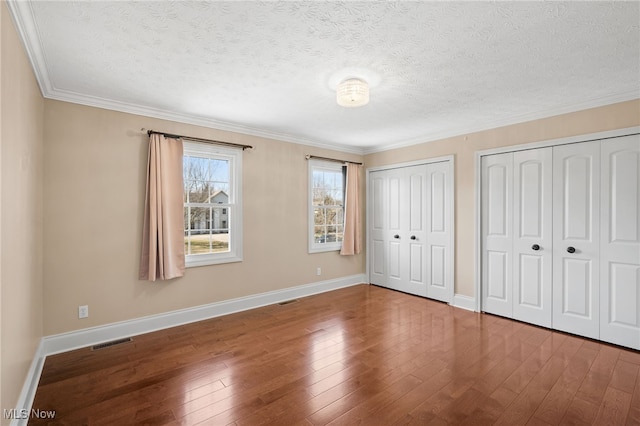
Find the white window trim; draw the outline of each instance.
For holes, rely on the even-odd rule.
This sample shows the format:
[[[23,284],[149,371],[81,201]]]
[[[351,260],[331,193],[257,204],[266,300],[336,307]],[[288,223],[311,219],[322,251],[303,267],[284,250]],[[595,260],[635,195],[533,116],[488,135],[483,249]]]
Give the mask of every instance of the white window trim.
[[[335,251],[341,250],[342,246],[342,242],[322,243],[315,243],[314,232],[314,224],[313,191],[313,171],[319,169],[342,173],[343,164],[339,163],[319,160],[308,160],[308,243],[308,253],[317,253]],[[344,212],[344,204],[343,206],[343,214]]]
[[[230,251],[222,253],[213,253],[189,255],[185,253],[185,267],[194,267],[218,264],[237,262],[242,261],[243,250],[242,217],[243,219],[242,202],[242,150],[223,147],[211,144],[188,142],[190,141],[183,141],[183,155],[202,156],[213,156],[229,160],[229,187],[230,197],[229,204],[224,206],[232,212],[237,212],[229,218],[229,241]]]

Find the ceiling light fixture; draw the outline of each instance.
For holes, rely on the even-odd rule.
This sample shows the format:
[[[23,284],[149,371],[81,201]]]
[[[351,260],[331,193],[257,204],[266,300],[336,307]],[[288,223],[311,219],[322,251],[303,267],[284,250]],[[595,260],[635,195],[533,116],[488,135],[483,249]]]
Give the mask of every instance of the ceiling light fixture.
[[[357,107],[365,105],[369,102],[369,86],[366,82],[359,79],[351,78],[342,82],[337,86],[336,97],[338,105],[345,107]]]

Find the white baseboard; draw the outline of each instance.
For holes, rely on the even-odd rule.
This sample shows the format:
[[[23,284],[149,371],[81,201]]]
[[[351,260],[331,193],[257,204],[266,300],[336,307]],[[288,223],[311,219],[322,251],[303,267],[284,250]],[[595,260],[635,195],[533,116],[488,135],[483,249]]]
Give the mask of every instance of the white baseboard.
[[[24,410],[19,412],[19,414],[26,418],[13,418],[10,424],[12,426],[20,426],[27,425],[33,402],[44,364],[45,357],[44,352],[44,341],[41,339],[33,358],[16,405],[17,410]]]
[[[269,305],[293,299],[317,294],[366,282],[365,273],[303,285],[224,301],[169,312],[70,332],[43,337],[43,356],[60,353],[97,344],[159,330]]]
[[[474,297],[472,297],[460,294],[455,294],[452,306],[476,312],[476,301]]]

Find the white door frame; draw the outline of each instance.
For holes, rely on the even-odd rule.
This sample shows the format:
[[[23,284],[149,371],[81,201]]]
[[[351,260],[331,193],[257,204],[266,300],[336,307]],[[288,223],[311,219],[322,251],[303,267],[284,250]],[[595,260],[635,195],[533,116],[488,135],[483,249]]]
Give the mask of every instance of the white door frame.
[[[519,145],[515,145],[496,148],[486,150],[476,151],[475,156],[475,227],[475,280],[474,286],[475,292],[475,311],[479,313],[482,309],[481,285],[482,277],[482,259],[481,194],[482,183],[481,162],[483,156],[511,152],[561,145],[585,142],[620,137],[640,133],[640,126],[632,127],[557,139],[536,142]]]
[[[451,281],[449,304],[453,304],[454,300],[455,288],[455,213],[455,155],[444,156],[386,165],[370,167],[366,168],[366,264],[366,278],[368,283],[370,280],[370,247],[370,233],[369,226],[372,220],[371,215],[372,209],[370,205],[371,196],[369,187],[370,173],[373,172],[393,169],[442,162],[450,162],[451,166],[451,181],[452,195],[450,198],[450,204],[449,208],[452,213],[451,234],[449,244],[448,254],[451,260],[450,272]]]

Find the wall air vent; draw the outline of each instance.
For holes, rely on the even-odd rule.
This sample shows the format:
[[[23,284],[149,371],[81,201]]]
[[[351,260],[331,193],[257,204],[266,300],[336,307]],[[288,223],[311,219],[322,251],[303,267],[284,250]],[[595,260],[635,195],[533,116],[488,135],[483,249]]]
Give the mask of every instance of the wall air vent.
[[[102,349],[113,346],[129,342],[133,341],[132,340],[132,338],[124,338],[122,339],[115,340],[107,342],[106,342],[92,346],[92,350],[97,350]]]

